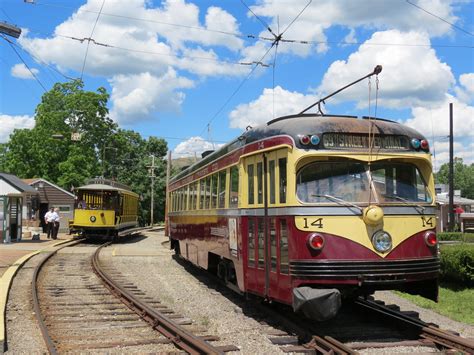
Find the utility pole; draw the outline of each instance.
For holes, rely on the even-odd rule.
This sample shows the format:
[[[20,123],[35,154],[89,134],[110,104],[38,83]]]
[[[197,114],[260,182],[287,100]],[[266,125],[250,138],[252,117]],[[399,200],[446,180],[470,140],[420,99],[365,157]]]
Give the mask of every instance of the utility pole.
[[[154,181],[156,176],[155,175],[155,156],[153,155],[151,155],[152,159],[152,164],[150,167],[150,176],[149,176],[151,179],[151,204],[150,209],[151,207],[150,225],[153,226],[154,216]]]
[[[169,202],[169,183],[171,168],[171,151],[168,151],[167,163],[166,178],[166,187],[165,208],[165,236],[169,236],[169,220],[168,216]]]
[[[453,137],[453,103],[449,103],[450,120],[449,125],[450,129],[449,138],[449,208],[449,223],[448,227],[449,231],[453,232],[455,224],[454,215],[454,170]]]

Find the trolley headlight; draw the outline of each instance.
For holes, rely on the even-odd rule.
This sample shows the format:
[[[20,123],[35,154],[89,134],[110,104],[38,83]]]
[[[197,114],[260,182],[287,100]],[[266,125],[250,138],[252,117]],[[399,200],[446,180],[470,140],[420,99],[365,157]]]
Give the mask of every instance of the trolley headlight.
[[[325,241],[323,236],[319,234],[315,233],[314,233],[310,235],[308,239],[308,246],[312,249],[318,251],[322,249],[324,247]]]
[[[431,231],[427,231],[424,236],[425,242],[429,247],[435,247],[437,244],[437,237],[435,232]]]
[[[392,248],[392,239],[389,233],[386,232],[382,230],[375,232],[372,237],[372,243],[375,249],[379,252],[384,253],[388,251]]]
[[[93,224],[96,220],[96,217],[95,216],[91,216],[90,219],[90,220]]]

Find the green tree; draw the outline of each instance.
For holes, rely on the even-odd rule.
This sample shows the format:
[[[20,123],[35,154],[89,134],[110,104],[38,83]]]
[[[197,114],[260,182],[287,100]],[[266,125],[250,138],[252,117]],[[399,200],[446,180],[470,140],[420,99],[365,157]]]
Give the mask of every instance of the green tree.
[[[147,140],[143,139],[139,133],[129,130],[120,129],[108,116],[107,103],[109,96],[104,88],[100,88],[95,92],[84,91],[82,81],[78,80],[66,83],[58,83],[48,92],[44,94],[35,112],[35,126],[31,129],[18,129],[13,131],[8,143],[0,145],[0,168],[4,171],[12,173],[22,178],[42,177],[68,190],[81,185],[89,179],[101,175],[129,185],[133,191],[140,195],[141,212],[139,218],[142,225],[150,222],[151,183],[149,167],[151,163],[150,155],[155,155],[154,216],[155,223],[164,219],[166,164],[163,159],[167,152],[167,143],[162,139],[151,137]],[[73,133],[82,135],[78,142],[71,139]]]
[[[3,162],[3,169],[24,178],[41,177],[58,184],[67,189],[85,179],[99,174],[100,149],[104,141],[113,133],[117,126],[108,116],[107,103],[109,96],[104,88],[100,88],[95,92],[83,91],[83,81],[76,80],[71,82],[55,84],[53,88],[43,95],[40,103],[35,110],[35,125],[33,129],[24,129],[14,130],[6,145]],[[70,139],[72,133],[78,133],[82,136],[80,141],[74,141]],[[53,135],[65,138],[61,140],[54,139]]]
[[[474,164],[468,165],[464,164],[462,158],[454,158],[454,189],[461,190],[462,196],[470,199],[474,199]],[[449,184],[449,164],[445,162],[440,168],[436,176],[436,182],[438,183]]]

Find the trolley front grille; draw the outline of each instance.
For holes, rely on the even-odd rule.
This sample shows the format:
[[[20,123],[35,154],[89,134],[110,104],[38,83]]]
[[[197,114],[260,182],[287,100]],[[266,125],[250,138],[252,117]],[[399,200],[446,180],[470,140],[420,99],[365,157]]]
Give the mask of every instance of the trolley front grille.
[[[360,280],[378,282],[401,280],[411,276],[439,273],[440,263],[439,258],[423,258],[425,259],[366,261],[354,261],[350,260],[338,261],[322,261],[306,260],[290,261],[290,274],[294,277],[299,278],[338,279],[355,279]]]

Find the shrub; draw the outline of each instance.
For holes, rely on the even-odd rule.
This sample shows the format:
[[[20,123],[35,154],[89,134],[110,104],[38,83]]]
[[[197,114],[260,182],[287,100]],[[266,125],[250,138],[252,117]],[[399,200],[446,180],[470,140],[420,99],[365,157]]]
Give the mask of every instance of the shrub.
[[[474,286],[474,244],[464,244],[450,245],[443,245],[440,252],[441,270],[441,278],[443,281],[460,283],[469,287]]]
[[[437,233],[437,236],[438,240],[443,241],[461,241],[463,236],[463,233],[459,232],[443,232],[441,233]]]
[[[437,237],[439,241],[455,241],[474,242],[474,233],[470,233],[452,232],[440,232],[442,233],[437,233]]]

